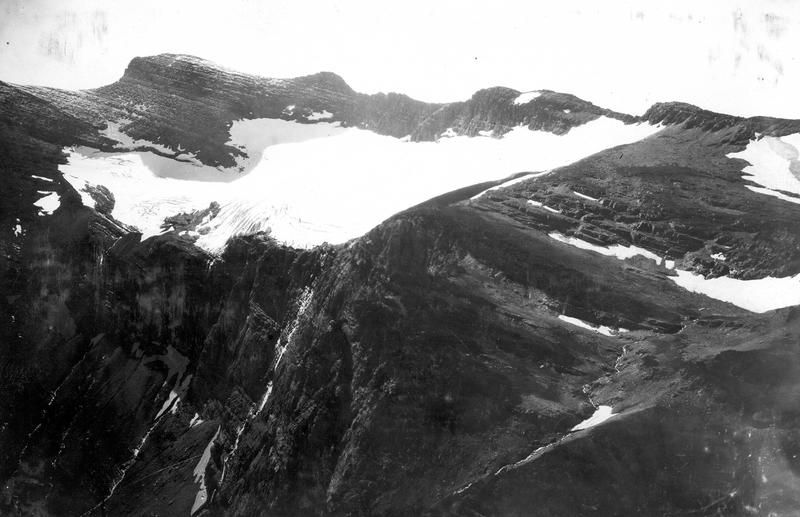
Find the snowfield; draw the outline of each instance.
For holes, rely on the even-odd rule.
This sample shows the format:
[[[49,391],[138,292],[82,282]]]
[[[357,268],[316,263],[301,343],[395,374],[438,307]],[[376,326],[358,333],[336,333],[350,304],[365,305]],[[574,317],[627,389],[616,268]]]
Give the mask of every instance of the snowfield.
[[[669,278],[678,285],[692,292],[703,294],[712,298],[727,302],[750,311],[760,313],[789,306],[800,305],[800,275],[782,278],[768,277],[761,279],[743,280],[726,277],[707,279],[700,275],[688,271],[676,270],[677,276]]]
[[[598,425],[604,422],[614,415],[611,406],[602,405],[597,407],[595,413],[589,418],[578,424],[571,429],[571,431],[578,431],[590,428]]]
[[[800,138],[800,132],[795,134],[779,137],[764,136],[750,142],[743,151],[736,153],[730,153],[726,157],[743,159],[751,164],[742,170],[744,179],[752,181],[762,187],[747,186],[751,191],[773,196],[786,201],[800,204]],[[777,191],[782,191],[797,195],[797,197]]]
[[[144,238],[161,233],[164,217],[207,208],[213,200],[220,204],[219,214],[198,228],[198,245],[214,253],[220,252],[231,236],[269,230],[277,240],[298,247],[310,247],[326,241],[335,245],[361,235],[389,216],[442,193],[484,181],[496,180],[524,171],[543,171],[567,164],[604,149],[642,139],[658,131],[661,127],[647,124],[626,125],[617,120],[601,117],[560,136],[519,126],[500,138],[454,136],[431,142],[412,142],[355,128],[342,128],[338,123],[322,122],[307,124],[276,119],[253,119],[233,122],[229,144],[247,152],[248,157],[239,159],[235,168],[222,170],[199,164],[195,160],[178,161],[145,150],[106,153],[87,148],[65,149],[70,159],[59,169],[80,194],[87,207],[95,204],[86,191],[87,185],[104,185],[115,195],[113,217],[142,231]],[[136,147],[147,148],[146,143],[135,141]]]

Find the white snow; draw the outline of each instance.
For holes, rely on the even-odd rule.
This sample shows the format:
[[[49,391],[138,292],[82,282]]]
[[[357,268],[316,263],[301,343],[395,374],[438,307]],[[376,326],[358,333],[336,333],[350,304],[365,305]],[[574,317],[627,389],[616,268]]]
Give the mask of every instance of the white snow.
[[[313,290],[310,288],[305,288],[298,298],[297,303],[297,312],[293,320],[284,330],[275,345],[275,349],[276,357],[272,364],[271,369],[274,377],[276,371],[299,326],[301,320],[309,306],[313,295]],[[235,456],[239,444],[240,438],[246,427],[253,419],[261,413],[270,399],[273,389],[273,382],[271,379],[267,384],[266,390],[262,396],[257,407],[251,406],[246,417],[238,427],[234,444],[229,454],[224,457],[222,472],[220,478],[220,482],[225,479],[225,475],[227,471],[227,463]]]
[[[611,406],[600,405],[596,409],[595,413],[589,418],[578,424],[571,429],[571,431],[578,431],[590,428],[598,425],[604,422],[614,415]]]
[[[163,404],[161,408],[157,414],[155,418],[157,419],[164,413],[172,407],[174,401],[178,398],[178,394],[173,390],[171,390],[170,394]]]
[[[440,136],[440,138],[444,137],[445,138],[457,137],[459,135],[454,131],[455,130],[451,127],[445,130]]]
[[[760,187],[756,187],[749,185],[744,186],[751,191],[763,194],[772,196],[785,201],[800,204],[800,197],[795,197],[787,195],[781,192],[778,192],[768,188]]]
[[[224,481],[227,470],[228,461],[235,456],[239,445],[241,436],[247,425],[254,417],[254,411],[252,405],[247,416],[238,427],[237,430],[233,446],[230,453],[226,455],[223,460],[223,467],[220,476],[220,483]]]
[[[220,432],[221,426],[220,426],[204,450],[200,459],[193,471],[194,479],[195,483],[200,483],[200,488],[196,495],[194,502],[190,511],[190,515],[192,515],[198,511],[206,502],[208,498],[207,489],[205,482],[205,473],[207,465],[211,457],[211,449]]]
[[[20,221],[17,217],[16,222],[16,223],[13,229],[15,237],[19,237],[23,233],[23,229],[20,223]]]
[[[53,179],[41,176],[35,175],[31,175],[31,177],[37,179],[49,182],[53,182]]]
[[[513,470],[528,463],[532,461],[541,453],[549,448],[552,448],[553,446],[558,444],[561,440],[552,443],[538,448],[521,460],[514,463],[506,465],[497,470],[494,475],[496,476],[506,471]]]
[[[642,248],[634,246],[625,246],[618,244],[608,247],[599,246],[575,237],[569,237],[557,232],[553,232],[548,235],[557,241],[577,247],[586,250],[602,254],[608,256],[613,256],[621,260],[639,255],[649,259],[653,260],[658,264],[662,264],[662,257]]]
[[[563,109],[563,112],[567,114],[571,113],[571,109]]]
[[[775,191],[780,190],[800,195],[800,132],[790,135],[779,137],[766,136],[750,141],[744,150],[740,152],[727,154],[728,158],[739,158],[751,163],[742,170],[744,178],[764,187],[754,188],[747,186],[753,191],[796,203],[800,203],[800,199]]]
[[[68,149],[69,163],[60,167],[65,178],[80,192],[88,185],[105,185],[116,196],[113,217],[142,231],[145,238],[160,233],[165,216],[207,208],[213,200],[221,204],[219,215],[196,230],[201,234],[197,245],[218,253],[232,235],[269,230],[277,240],[299,247],[310,247],[323,242],[340,243],[360,235],[393,214],[442,193],[484,181],[500,179],[520,171],[552,169],[606,148],[643,139],[661,128],[646,124],[626,125],[616,120],[600,117],[561,136],[517,126],[501,138],[475,138],[456,136],[432,142],[410,142],[356,128],[343,128],[337,123],[304,124],[276,119],[254,119],[233,122],[229,144],[246,150],[248,158],[239,160],[236,167],[225,170],[170,159],[147,152],[104,153],[86,148]],[[91,197],[82,193],[84,203],[91,206]]]
[[[329,119],[333,117],[333,114],[327,111],[328,110],[324,110],[321,112],[312,112],[312,114],[307,117],[307,120],[312,121],[320,120]]]
[[[204,421],[200,416],[198,413],[195,413],[189,424],[189,428],[192,428],[203,423]]]
[[[713,259],[721,261],[725,261],[726,259],[725,255],[721,253],[715,253],[710,255]]]
[[[546,171],[544,172],[527,174],[511,180],[502,183],[502,184],[491,187],[470,198],[471,200],[475,200],[481,197],[488,192],[509,187],[518,183],[528,180],[543,176],[549,173],[551,171]]]
[[[588,200],[597,202],[599,200],[596,198],[594,198],[584,194],[582,194],[576,191],[573,191],[574,194],[579,197]]]
[[[487,137],[491,137],[493,133],[493,130],[479,130],[478,133],[480,136]]]
[[[604,326],[596,326],[584,321],[577,318],[571,317],[564,315],[559,315],[558,318],[563,321],[582,328],[610,337],[615,335],[614,331],[610,327]]]
[[[541,91],[532,91],[530,92],[526,92],[521,94],[514,99],[513,104],[517,105],[521,105],[526,104],[530,102],[541,95]]]
[[[168,410],[171,414],[175,414],[181,399],[181,395],[185,394],[193,375],[188,375],[180,385],[173,388],[168,397],[155,417],[157,419]],[[177,376],[175,381],[177,383]]]
[[[59,194],[55,192],[37,191],[40,194],[45,194],[44,196],[33,203],[35,206],[39,207],[44,214],[51,215],[60,205],[60,198]]]
[[[665,259],[664,264],[667,269],[674,269],[675,267],[675,260]]]
[[[313,290],[306,288],[300,296],[298,302],[298,307],[296,315],[291,324],[287,327],[287,331],[281,335],[276,345],[277,355],[273,367],[273,371],[277,369],[288,347],[292,342],[294,336],[304,315],[308,308],[313,297]],[[267,391],[271,393],[271,385]],[[264,401],[261,406],[262,408],[266,401]]]
[[[550,212],[559,214],[561,213],[560,211],[556,209],[543,204],[540,202],[533,200],[527,200],[527,203],[532,206],[539,208],[541,208]]]
[[[692,292],[703,294],[712,298],[727,302],[750,311],[760,313],[789,306],[800,305],[800,275],[780,278],[768,277],[762,279],[744,280],[722,277],[707,279],[700,275],[688,271],[676,270],[677,276],[668,277],[678,285]]]
[[[257,410],[254,415],[257,415],[261,413],[266,405],[271,395],[273,388],[273,381],[268,381],[267,388],[261,399]]]

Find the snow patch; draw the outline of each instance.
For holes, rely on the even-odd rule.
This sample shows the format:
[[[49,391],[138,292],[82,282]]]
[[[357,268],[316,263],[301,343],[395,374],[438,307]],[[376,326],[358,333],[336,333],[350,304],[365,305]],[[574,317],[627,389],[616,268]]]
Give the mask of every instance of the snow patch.
[[[779,137],[766,136],[750,141],[743,151],[728,154],[727,157],[743,159],[751,164],[742,170],[744,179],[754,182],[764,188],[753,188],[749,186],[750,190],[763,194],[770,195],[791,202],[800,203],[800,199],[776,191],[779,190],[800,195],[800,139],[800,133]]]
[[[203,423],[204,421],[200,416],[198,413],[195,413],[189,424],[189,428],[192,428],[199,425]]]
[[[596,202],[599,200],[596,198],[594,198],[584,194],[582,194],[576,191],[573,191],[574,194],[579,197],[587,200]]]
[[[599,253],[603,255],[616,257],[621,260],[631,258],[637,255],[653,260],[658,264],[662,264],[663,261],[661,257],[645,249],[634,246],[625,246],[617,244],[609,247],[599,246],[574,237],[569,237],[557,232],[553,232],[548,235],[557,241],[582,249]]]
[[[552,443],[538,448],[521,460],[516,462],[512,464],[506,465],[497,470],[494,475],[496,476],[501,474],[504,472],[516,469],[534,460],[545,451],[551,449],[562,440],[557,441]]]
[[[172,407],[174,401],[179,398],[177,393],[172,389],[167,399],[163,404],[161,408],[157,414],[155,418],[157,419],[168,410]]]
[[[53,179],[41,176],[35,175],[31,175],[31,177],[37,179],[53,183]]]
[[[564,315],[560,315],[557,317],[561,320],[576,326],[607,336],[611,337],[615,335],[614,330],[609,327],[605,326],[595,326],[589,323],[584,321],[577,318],[571,317]]]
[[[544,171],[546,172],[535,173],[524,175],[520,177],[507,181],[499,185],[494,186],[489,188],[470,198],[472,201],[479,198],[488,192],[506,188],[519,183],[525,181],[543,176],[549,173],[551,171]]]
[[[181,395],[185,394],[193,375],[188,375],[180,385],[172,389],[168,397],[155,417],[157,419],[168,410],[172,414],[176,413],[181,399]],[[177,376],[176,381],[177,383]]]
[[[567,114],[571,113],[571,109],[563,109],[563,112]]]
[[[328,110],[324,110],[321,112],[312,112],[312,114],[307,117],[307,120],[312,121],[320,120],[329,119],[333,117],[333,114],[327,111]]]
[[[784,193],[775,191],[771,189],[762,187],[756,187],[749,185],[744,186],[750,190],[754,192],[772,196],[785,201],[800,204],[800,197],[795,197],[784,194]]]
[[[15,237],[19,237],[23,233],[23,229],[20,223],[20,221],[17,217],[16,222],[16,223],[13,229],[14,235]]]
[[[256,416],[261,413],[269,400],[273,390],[273,381],[268,381],[267,388],[260,401],[258,408],[255,413]]]
[[[710,255],[713,259],[721,261],[725,261],[726,259],[725,255],[721,253],[715,253]]]
[[[789,306],[800,305],[800,274],[790,277],[777,278],[769,277],[761,279],[743,280],[726,277],[707,279],[702,276],[689,271],[677,270],[677,276],[669,276],[671,280],[684,289],[729,303],[752,312],[761,313]]]
[[[205,482],[205,474],[207,465],[211,458],[211,450],[215,441],[218,437],[220,432],[221,426],[220,426],[204,450],[200,459],[193,471],[194,478],[194,482],[200,484],[200,488],[197,493],[194,502],[190,511],[190,515],[194,515],[208,500],[207,488]]]
[[[578,431],[594,427],[604,422],[614,415],[611,406],[602,405],[597,407],[593,415],[589,418],[578,424],[571,429],[571,431]]]
[[[543,204],[543,203],[533,200],[527,200],[527,204],[539,208],[541,208],[550,212],[559,214],[561,213],[560,211],[556,209]]]
[[[45,191],[36,191],[40,194],[46,194],[32,204],[40,208],[41,212],[47,215],[51,214],[60,207],[60,197],[58,193]]]
[[[513,105],[521,105],[526,104],[537,98],[541,95],[541,91],[532,91],[530,92],[526,92],[521,94],[513,100]]]
[[[493,134],[493,130],[479,130],[478,133],[480,136],[487,137],[491,137]]]
[[[458,135],[452,127],[446,129],[442,134],[441,132],[440,138],[448,138],[457,137]]]

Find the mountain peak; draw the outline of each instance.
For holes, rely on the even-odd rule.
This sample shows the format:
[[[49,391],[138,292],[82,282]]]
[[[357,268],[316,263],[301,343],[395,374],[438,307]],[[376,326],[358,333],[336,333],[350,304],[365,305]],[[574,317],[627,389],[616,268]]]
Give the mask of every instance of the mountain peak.
[[[296,81],[300,84],[306,86],[322,88],[326,90],[349,94],[353,94],[355,92],[342,77],[335,73],[327,71],[323,71],[313,74],[297,78]]]

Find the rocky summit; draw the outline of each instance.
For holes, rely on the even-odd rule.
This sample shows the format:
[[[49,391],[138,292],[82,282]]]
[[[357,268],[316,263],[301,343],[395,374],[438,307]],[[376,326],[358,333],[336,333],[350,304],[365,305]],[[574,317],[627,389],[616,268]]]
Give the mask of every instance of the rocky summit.
[[[430,104],[399,94],[360,94],[333,72],[281,80],[237,73],[193,56],[161,55],[134,59],[117,83],[78,92],[0,82],[0,515],[373,516],[798,515],[800,503],[800,120],[733,117],[674,102],[656,104],[642,116],[617,113],[565,93],[489,88],[460,103]]]

